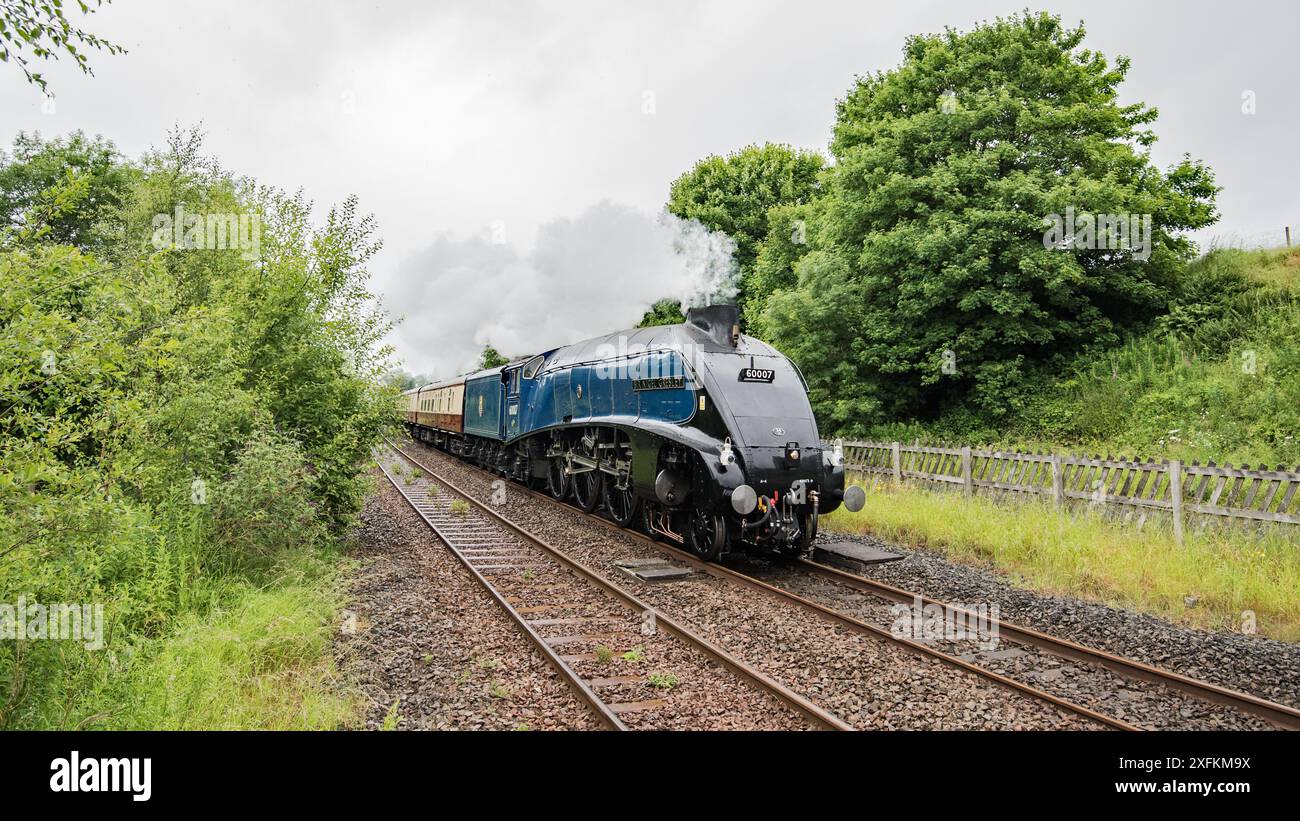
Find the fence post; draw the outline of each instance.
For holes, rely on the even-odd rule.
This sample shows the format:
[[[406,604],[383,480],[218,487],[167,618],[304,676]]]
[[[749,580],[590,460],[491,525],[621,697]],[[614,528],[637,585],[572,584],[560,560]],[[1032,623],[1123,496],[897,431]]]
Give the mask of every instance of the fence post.
[[[1181,460],[1170,460],[1168,466],[1170,481],[1170,491],[1172,506],[1173,525],[1174,537],[1177,545],[1182,546],[1184,541],[1184,534]]]
[[[901,483],[902,478],[901,465],[901,443],[896,441],[892,443],[891,454],[892,466],[895,483]]]
[[[961,472],[965,495],[969,497],[973,494],[972,461],[972,449],[968,446],[961,447]]]
[[[1063,480],[1061,456],[1053,454],[1050,461],[1051,471],[1052,493],[1054,507],[1061,508],[1063,501]]]

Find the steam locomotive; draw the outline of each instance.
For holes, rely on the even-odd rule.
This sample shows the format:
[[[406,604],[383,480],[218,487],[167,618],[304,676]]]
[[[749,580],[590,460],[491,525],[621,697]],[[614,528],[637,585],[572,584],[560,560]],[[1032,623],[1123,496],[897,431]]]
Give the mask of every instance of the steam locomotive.
[[[620,527],[641,526],[651,537],[681,544],[710,561],[743,545],[796,555],[812,550],[820,515],[840,507],[859,510],[866,499],[861,487],[846,487],[840,446],[823,447],[801,374],[793,363],[767,344],[739,333],[737,308],[731,304],[691,309],[684,324],[628,330],[561,347],[498,367],[405,391],[400,403],[411,436],[591,512],[602,506]]]

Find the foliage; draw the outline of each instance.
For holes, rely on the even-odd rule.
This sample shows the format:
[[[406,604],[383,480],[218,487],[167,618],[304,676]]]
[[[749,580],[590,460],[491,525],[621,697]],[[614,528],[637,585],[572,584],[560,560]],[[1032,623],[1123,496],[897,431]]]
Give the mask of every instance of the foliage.
[[[808,213],[807,246],[784,278],[797,286],[769,296],[760,324],[776,345],[798,361],[810,383],[812,398],[828,429],[845,429],[900,418],[932,416],[955,405],[971,404],[983,418],[995,421],[1017,408],[1019,386],[1039,367],[1058,365],[1085,347],[1110,345],[1163,309],[1191,246],[1178,232],[1203,226],[1215,219],[1213,178],[1207,168],[1188,159],[1163,173],[1152,166],[1149,155],[1156,110],[1139,103],[1121,105],[1117,97],[1130,63],[1082,48],[1084,29],[1065,29],[1055,16],[1028,13],[960,32],[910,37],[900,67],[861,78],[839,106],[831,150],[836,163],[823,174],[821,199]],[[1153,215],[1150,259],[1122,250],[1047,247],[1043,218],[1071,208],[1088,213]],[[789,249],[774,248],[774,264],[790,259]]]
[[[38,134],[19,133],[8,161],[0,159],[0,221],[14,229],[21,228],[28,212],[38,214],[46,231],[41,239],[53,244],[75,246],[86,251],[103,253],[113,238],[103,234],[134,180],[135,170],[125,163],[113,143],[100,137],[90,138],[78,130],[67,137],[43,141]],[[76,190],[77,201],[56,216],[50,213],[51,197],[65,191],[70,176],[84,180],[84,186]]]
[[[91,33],[75,27],[67,18],[60,0],[0,0],[0,62],[13,62],[21,69],[29,82],[47,93],[47,83],[42,75],[31,70],[30,59],[46,60],[59,58],[61,51],[71,57],[84,74],[93,75],[87,57],[80,47],[106,51],[110,54],[123,54],[125,49]],[[89,15],[102,6],[105,0],[77,0],[82,14]],[[30,58],[25,52],[30,51]]]
[[[384,384],[399,391],[404,391],[423,386],[435,381],[435,377],[431,374],[413,374],[399,368],[389,371],[383,378]]]
[[[818,176],[825,163],[820,154],[771,143],[760,146],[751,145],[723,157],[712,155],[703,159],[671,184],[667,209],[678,217],[697,220],[711,231],[722,231],[736,241],[735,260],[740,269],[742,281],[737,301],[746,317],[754,312],[749,307],[761,292],[754,288],[753,272],[760,245],[769,233],[769,210],[779,206],[794,206],[810,201],[818,190]]]
[[[823,523],[834,531],[869,533],[888,540],[922,545],[961,562],[992,567],[1013,575],[1017,583],[1036,590],[1091,599],[1210,629],[1240,630],[1243,611],[1254,610],[1261,634],[1287,641],[1300,640],[1300,558],[1293,541],[1282,534],[1249,535],[1232,528],[1189,529],[1184,545],[1178,545],[1167,528],[1149,525],[1141,530],[1085,510],[1064,514],[1037,502],[1010,505],[982,496],[966,499],[957,494],[882,483],[868,492],[866,507],[854,514],[840,508]],[[1183,599],[1193,595],[1199,602],[1189,611]]]
[[[1300,330],[1300,250],[1260,251],[1217,250],[1189,264],[1174,288],[1169,311],[1144,333],[1130,335],[1119,346],[1083,352],[1059,369],[1036,373],[1026,386],[1027,401],[998,425],[955,409],[925,423],[876,425],[866,432],[873,438],[909,441],[983,443],[1035,451],[1050,448],[1067,451],[1252,464],[1300,466],[1300,351],[1294,343]]]
[[[156,703],[142,688],[162,673],[189,678],[199,701],[234,677],[251,713],[230,710],[231,719],[262,727],[254,712],[291,706],[256,694],[268,669],[322,683],[333,674],[318,634],[281,669],[240,651],[226,657],[226,634],[198,642],[196,634],[224,625],[239,634],[276,629],[271,611],[310,632],[336,603],[326,571],[296,581],[285,571],[330,551],[351,524],[366,486],[362,468],[393,413],[395,390],[380,385],[389,352],[379,343],[388,326],[367,290],[366,258],[374,251],[372,219],[358,216],[354,199],[330,211],[319,229],[310,223],[310,203],[233,177],[202,156],[200,134],[177,132],[163,149],[127,164],[103,140],[22,138],[13,159],[0,164],[0,201],[27,210],[0,233],[0,602],[102,603],[112,639],[102,652],[67,641],[0,643],[0,727],[68,727],[87,720],[125,726],[173,726],[184,710]],[[262,230],[256,252],[154,246],[152,221],[181,205],[195,213],[223,213],[257,218]],[[203,669],[177,672],[197,659],[195,645],[217,657]],[[57,167],[85,155],[97,158],[91,170]],[[321,698],[289,686],[285,698]],[[211,712],[193,718],[233,726]],[[320,720],[337,712],[320,701]]]
[[[135,652],[121,655],[115,677],[96,698],[106,708],[92,725],[109,729],[191,730],[234,729],[302,730],[330,729],[353,724],[360,705],[331,662],[331,642],[336,615],[343,601],[340,567],[299,553],[278,566],[268,589],[236,579],[222,601],[205,612],[190,610],[181,615],[165,637],[141,644]]]
[[[502,355],[492,345],[486,345],[480,357],[478,368],[482,370],[500,367],[509,363],[510,359]]]
[[[685,322],[685,317],[681,310],[679,301],[671,298],[665,298],[655,302],[645,314],[637,325],[638,328],[681,324]]]
[[[312,499],[310,477],[301,446],[293,440],[265,429],[257,431],[236,458],[229,472],[215,488],[208,502],[211,506],[213,547],[236,564],[262,564],[282,551],[309,548],[324,540],[325,535]]]
[[[680,682],[679,678],[675,675],[670,673],[660,673],[656,672],[649,675],[647,679],[649,684],[655,688],[667,691],[677,686]]]
[[[621,658],[625,661],[631,663],[641,662],[645,658],[643,645],[637,645],[626,652],[622,654]]]

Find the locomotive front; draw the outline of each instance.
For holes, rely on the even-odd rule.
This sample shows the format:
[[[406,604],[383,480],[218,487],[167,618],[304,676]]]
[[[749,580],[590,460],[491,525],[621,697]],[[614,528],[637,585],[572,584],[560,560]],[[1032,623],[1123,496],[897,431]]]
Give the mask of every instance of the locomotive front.
[[[772,347],[738,333],[738,313],[735,306],[721,305],[689,310],[686,324],[708,340],[692,356],[695,372],[703,380],[729,435],[720,445],[716,458],[705,458],[717,489],[709,507],[730,519],[729,537],[792,553],[808,549],[816,535],[818,516],[844,504],[851,510],[859,510],[866,499],[861,487],[846,488],[842,454],[838,445],[826,448],[822,445],[804,381],[796,366]]]

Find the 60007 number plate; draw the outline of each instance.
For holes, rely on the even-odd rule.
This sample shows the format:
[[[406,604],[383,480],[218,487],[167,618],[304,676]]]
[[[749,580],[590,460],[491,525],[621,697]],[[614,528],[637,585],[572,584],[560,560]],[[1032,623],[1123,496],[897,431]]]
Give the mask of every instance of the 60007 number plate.
[[[774,378],[775,371],[771,369],[743,368],[739,374],[739,381],[744,382],[749,382],[772,383]]]

